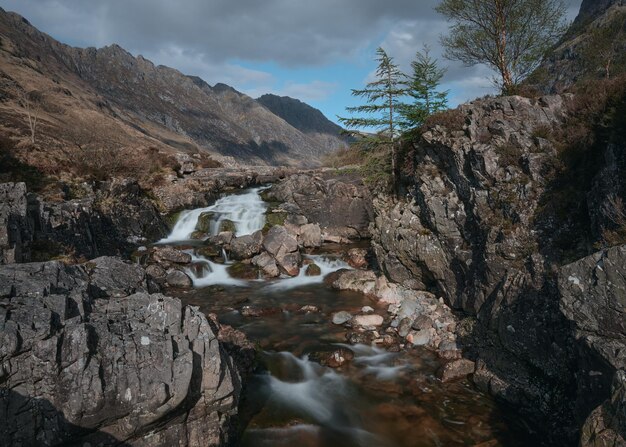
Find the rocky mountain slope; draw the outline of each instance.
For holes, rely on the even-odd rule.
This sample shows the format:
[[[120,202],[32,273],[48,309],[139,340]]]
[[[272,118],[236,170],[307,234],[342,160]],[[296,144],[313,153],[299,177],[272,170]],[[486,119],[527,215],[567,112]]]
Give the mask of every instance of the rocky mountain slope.
[[[123,144],[136,146],[149,145],[184,151],[205,151],[224,156],[232,156],[239,162],[251,164],[313,164],[323,153],[345,145],[334,132],[330,134],[325,130],[314,133],[302,132],[251,98],[227,86],[219,84],[212,87],[197,77],[187,76],[174,69],[155,65],[141,56],[135,57],[115,44],[99,49],[91,48],[83,49],[69,47],[38,31],[19,15],[0,10],[0,54],[2,103],[0,108],[6,132],[23,135],[27,134],[22,97],[25,92],[36,92],[43,106],[39,137],[61,145],[75,146],[88,139],[110,140],[112,135],[123,136]]]
[[[349,139],[341,136],[343,129],[338,125],[332,122],[327,118],[318,110],[299,100],[284,96],[279,96],[271,94],[267,94],[257,98],[257,101],[281,118],[297,129],[306,134],[314,137],[319,140],[323,139],[327,140],[327,147],[330,151],[337,146],[336,139],[340,137],[348,143]]]
[[[580,12],[570,29],[562,40],[542,64],[535,74],[531,78],[531,82],[550,94],[564,91],[580,81],[589,81],[610,78],[626,70],[626,2],[622,0],[583,0]]]

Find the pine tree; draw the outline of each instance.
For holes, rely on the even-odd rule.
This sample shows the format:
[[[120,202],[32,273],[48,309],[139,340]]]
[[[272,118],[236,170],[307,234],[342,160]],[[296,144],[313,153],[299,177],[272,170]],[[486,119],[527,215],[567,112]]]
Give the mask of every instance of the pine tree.
[[[401,126],[408,130],[421,126],[428,117],[433,114],[447,109],[447,101],[448,91],[439,91],[438,89],[442,78],[447,70],[438,67],[438,62],[430,56],[430,51],[428,47],[424,46],[423,50],[416,53],[416,59],[411,63],[412,71],[412,75],[408,78],[406,86],[406,96],[413,98],[413,103],[404,105],[400,110],[402,117]]]
[[[392,59],[383,48],[377,48],[377,56],[378,66],[376,72],[376,80],[367,84],[364,89],[352,89],[352,95],[366,99],[366,104],[345,109],[352,114],[362,114],[361,116],[346,118],[339,117],[339,121],[344,124],[346,128],[359,130],[374,129],[376,133],[363,137],[358,131],[352,133],[359,134],[360,142],[365,145],[376,148],[383,147],[389,147],[391,154],[391,168],[392,184],[396,185],[396,141],[399,134],[399,126],[400,112],[403,107],[401,100],[405,92],[406,77],[398,68]]]

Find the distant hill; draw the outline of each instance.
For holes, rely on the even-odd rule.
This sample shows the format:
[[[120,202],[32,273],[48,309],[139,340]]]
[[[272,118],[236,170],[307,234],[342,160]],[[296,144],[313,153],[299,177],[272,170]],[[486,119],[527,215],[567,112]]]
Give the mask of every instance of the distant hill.
[[[135,57],[117,45],[100,48],[72,48],[39,31],[20,15],[0,10],[0,115],[3,123],[0,128],[3,134],[24,136],[28,134],[19,98],[26,92],[35,92],[45,96],[40,129],[40,141],[45,141],[47,148],[75,145],[77,130],[107,126],[106,133],[129,145],[158,147],[164,150],[189,152],[198,151],[234,158],[238,162],[246,164],[315,165],[323,154],[346,145],[334,130],[309,132],[298,128],[253,99],[224,84],[211,86],[198,77],[186,75],[169,67],[157,66],[141,56]],[[315,122],[323,122],[324,116],[319,111]],[[97,139],[102,132],[95,132],[89,137]]]
[[[550,93],[556,93],[564,91],[579,81],[599,79],[613,76],[618,73],[626,73],[626,0],[583,0],[579,14],[562,40],[550,54],[535,73],[531,77],[529,82]]]

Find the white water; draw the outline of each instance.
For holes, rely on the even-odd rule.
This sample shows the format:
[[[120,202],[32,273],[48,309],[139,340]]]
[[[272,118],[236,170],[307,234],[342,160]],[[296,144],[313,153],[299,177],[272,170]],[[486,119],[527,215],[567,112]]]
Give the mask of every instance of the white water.
[[[352,269],[349,265],[341,259],[323,255],[309,255],[304,257],[311,260],[319,267],[320,267],[321,275],[315,276],[306,276],[306,266],[303,266],[300,270],[299,275],[295,277],[288,277],[274,282],[268,285],[266,289],[277,290],[286,290],[312,284],[319,284],[323,282],[325,276],[341,269]]]
[[[259,281],[249,281],[237,279],[230,276],[227,269],[233,263],[227,262],[224,264],[215,263],[210,260],[195,254],[191,251],[185,251],[192,256],[192,263],[202,265],[199,274],[197,269],[187,269],[186,273],[192,278],[194,287],[206,287],[214,285],[226,285],[244,287]],[[317,276],[306,276],[306,266],[302,267],[297,277],[288,277],[284,276],[268,284],[264,289],[275,291],[282,291],[312,284],[321,284],[325,276],[340,269],[351,269],[349,265],[340,259],[330,257],[321,255],[310,255],[306,258],[313,260],[320,267],[321,275]]]
[[[337,433],[341,433],[360,445],[367,446],[381,446],[385,443],[362,427],[359,419],[354,417],[354,410],[345,404],[354,400],[352,393],[359,392],[351,385],[350,380],[331,369],[310,361],[306,356],[299,358],[288,352],[280,352],[272,355],[277,357],[282,365],[281,370],[290,371],[288,379],[282,380],[273,376],[265,376],[266,382],[270,392],[269,397],[270,402],[282,407],[289,408],[297,414],[306,419],[315,421],[321,427],[330,428]],[[355,351],[355,356],[363,358],[381,353],[375,348],[366,354],[366,345],[358,345]],[[312,431],[318,431],[319,427],[308,425],[299,425],[278,430],[288,430],[282,433],[287,436],[292,429]],[[268,430],[258,430],[258,435],[269,434]]]
[[[195,232],[199,217],[204,213],[210,212],[215,214],[210,226],[210,235],[217,235],[221,224],[225,219],[234,222],[237,236],[251,234],[263,228],[266,222],[265,215],[267,206],[258,193],[268,188],[263,187],[251,189],[241,194],[235,194],[222,197],[212,206],[182,212],[170,235],[166,238],[159,241],[159,243],[170,243],[181,242],[191,239],[191,235]]]
[[[215,263],[203,257],[198,256],[191,251],[185,251],[192,256],[192,263],[201,266],[201,272],[199,275],[195,269],[187,269],[186,273],[191,277],[194,287],[206,287],[214,285],[246,286],[248,282],[237,279],[231,277],[227,270],[229,263],[223,264]]]

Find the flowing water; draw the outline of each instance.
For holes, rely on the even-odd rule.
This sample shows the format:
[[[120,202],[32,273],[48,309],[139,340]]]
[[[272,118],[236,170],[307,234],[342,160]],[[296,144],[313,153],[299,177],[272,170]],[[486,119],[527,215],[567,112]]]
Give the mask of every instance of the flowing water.
[[[341,259],[341,253],[350,247],[327,246],[306,255],[321,268],[322,276],[245,281],[229,276],[227,253],[218,263],[192,253],[195,266],[189,270],[196,289],[181,296],[184,302],[199,306],[203,311],[217,314],[220,321],[243,331],[259,348],[260,367],[247,386],[240,410],[245,428],[242,446],[247,447],[348,447],[495,446],[522,446],[535,444],[522,422],[507,413],[491,399],[478,391],[466,380],[444,384],[434,377],[440,363],[436,356],[426,350],[418,349],[396,353],[365,345],[345,346],[345,328],[331,324],[332,314],[343,309],[356,314],[363,306],[370,306],[383,317],[386,311],[358,293],[334,291],[322,283],[323,276],[347,266]],[[251,189],[241,194],[225,196],[210,207],[182,213],[170,236],[159,243],[199,244],[188,239],[195,230],[195,222],[203,212],[214,212],[211,228],[216,229],[223,218],[235,222],[238,235],[248,234],[264,226],[265,205],[259,196],[259,189]],[[337,349],[346,346],[355,353],[354,359],[339,369],[331,369],[309,360],[315,353]],[[262,317],[242,316],[245,307],[263,309]]]

